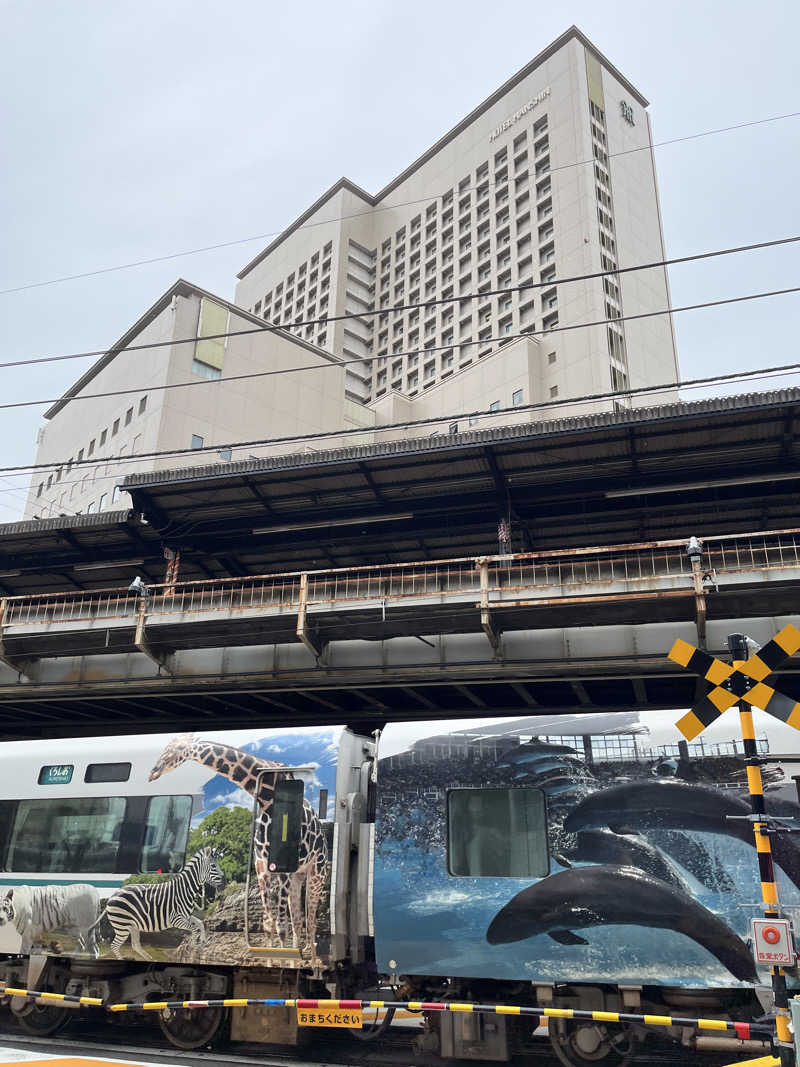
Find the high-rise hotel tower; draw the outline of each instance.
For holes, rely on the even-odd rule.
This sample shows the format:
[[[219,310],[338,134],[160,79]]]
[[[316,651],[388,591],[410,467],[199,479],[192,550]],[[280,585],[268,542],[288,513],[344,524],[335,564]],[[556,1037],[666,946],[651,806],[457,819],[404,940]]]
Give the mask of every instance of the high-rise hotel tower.
[[[679,376],[670,314],[669,289],[663,266],[615,275],[615,270],[665,259],[647,101],[574,26],[554,42],[374,197],[343,177],[240,272],[234,304],[179,279],[47,412],[36,461],[53,466],[33,480],[25,517],[43,517],[117,507],[118,485],[126,473],[153,467],[192,465],[199,457],[167,450],[214,448],[210,458],[224,461],[306,449],[300,435],[362,429],[361,441],[408,435],[402,420],[434,419],[417,434],[461,432],[470,425],[518,422],[654,400],[624,397],[625,389],[675,382]],[[237,450],[230,443],[279,435],[298,440]],[[572,399],[615,392],[621,397],[570,403]],[[171,389],[174,384],[209,384],[209,388]],[[335,445],[335,435],[312,444],[315,448]],[[395,431],[376,429],[397,422]]]
[[[573,26],[524,67],[375,196],[343,177],[239,273],[236,304],[340,356],[354,361],[346,371],[347,397],[374,408],[379,424],[399,417],[443,415],[472,407],[509,406],[676,381],[677,363],[671,315],[625,322],[615,319],[669,308],[668,279],[663,268],[556,285],[559,279],[661,261],[665,256],[647,99]],[[293,325],[344,313],[364,316],[314,325]],[[539,283],[526,293],[494,293],[524,283]],[[570,331],[562,327],[593,322],[602,325]]]

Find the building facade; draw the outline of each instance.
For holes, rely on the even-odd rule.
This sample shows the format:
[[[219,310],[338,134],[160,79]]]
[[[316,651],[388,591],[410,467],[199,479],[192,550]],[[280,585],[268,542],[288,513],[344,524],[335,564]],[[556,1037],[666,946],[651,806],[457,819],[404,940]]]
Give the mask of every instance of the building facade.
[[[574,26],[490,97],[374,197],[344,177],[240,272],[235,303],[347,359],[346,387],[349,398],[375,408],[380,422],[417,401],[449,380],[467,372],[526,334],[538,340],[536,372],[524,388],[524,404],[675,382],[679,374],[671,317],[663,314],[626,323],[624,316],[663,311],[671,305],[664,267],[572,282],[562,280],[663,260],[665,255],[647,101]],[[502,391],[484,374],[486,408],[499,399],[501,408],[513,406],[515,389]],[[325,323],[323,318],[349,314],[355,317]],[[589,323],[599,324],[583,329],[558,329]],[[502,361],[491,360],[501,379]]]
[[[431,419],[418,434],[452,434],[476,424],[520,422],[589,411],[635,403],[635,398],[581,399],[663,384],[658,403],[673,398],[678,369],[665,267],[616,274],[617,269],[661,262],[665,256],[647,99],[573,26],[374,197],[343,177],[239,273],[234,304],[180,280],[47,412],[36,463],[54,465],[33,481],[24,517],[33,518],[118,507],[116,486],[128,472],[197,463],[190,450],[219,445],[209,462],[314,448],[315,441],[231,451],[231,442],[345,430],[364,430],[354,441],[409,435],[405,429],[377,431],[388,424]],[[318,360],[320,370],[264,375],[271,370],[290,371]],[[188,450],[165,457],[145,458],[167,449]],[[203,340],[240,329],[243,335]],[[164,388],[183,382],[200,388]],[[319,448],[340,443],[329,436]],[[237,382],[237,375],[264,374]]]
[[[312,433],[355,425],[344,398],[344,369],[332,354],[278,330],[263,332],[263,323],[223,299],[181,280],[171,287],[103,357],[94,364],[46,414],[47,424],[40,433],[36,462],[50,467],[34,474],[24,514],[26,519],[127,508],[130,498],[117,487],[126,474],[152,469],[226,461],[268,454],[269,449],[256,446],[231,450],[227,443]],[[303,373],[281,373],[301,366]],[[177,450],[162,457],[149,454]],[[176,383],[188,383],[186,387],[168,388]]]

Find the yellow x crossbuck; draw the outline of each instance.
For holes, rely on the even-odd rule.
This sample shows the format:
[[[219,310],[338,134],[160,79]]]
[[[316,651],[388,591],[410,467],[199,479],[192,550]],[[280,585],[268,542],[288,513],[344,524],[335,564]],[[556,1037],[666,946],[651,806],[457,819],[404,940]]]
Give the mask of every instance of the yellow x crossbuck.
[[[732,666],[678,638],[668,655],[672,661],[712,682],[712,687],[693,709],[678,721],[677,726],[686,739],[691,741],[741,699],[800,730],[800,704],[765,684],[764,680],[783,662],[800,650],[800,631],[790,623],[746,661]]]

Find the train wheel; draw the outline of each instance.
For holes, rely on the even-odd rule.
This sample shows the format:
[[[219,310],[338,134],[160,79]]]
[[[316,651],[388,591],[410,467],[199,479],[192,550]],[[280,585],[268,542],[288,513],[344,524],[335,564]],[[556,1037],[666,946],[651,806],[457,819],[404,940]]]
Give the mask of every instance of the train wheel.
[[[211,1044],[220,1037],[226,1015],[224,1007],[215,1008],[179,1009],[166,1009],[158,1014],[158,1019],[161,1031],[171,1044],[183,1050],[194,1050]]]
[[[609,1026],[600,1023],[550,1019],[549,1024],[549,1038],[555,1055],[565,1067],[628,1067],[638,1050],[639,1040],[634,1032],[623,1025]]]
[[[71,1009],[60,1008],[53,1005],[40,1005],[34,1004],[29,1012],[23,1015],[18,1015],[17,1019],[20,1027],[24,1032],[32,1036],[45,1037],[53,1035],[62,1029],[67,1023],[72,1013]]]

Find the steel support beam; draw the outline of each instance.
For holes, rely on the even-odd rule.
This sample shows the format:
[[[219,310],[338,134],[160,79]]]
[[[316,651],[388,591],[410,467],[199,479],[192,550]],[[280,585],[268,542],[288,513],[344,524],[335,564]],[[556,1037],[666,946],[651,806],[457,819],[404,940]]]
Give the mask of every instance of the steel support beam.
[[[5,652],[4,641],[4,623],[7,607],[7,602],[5,598],[0,601],[0,662],[17,673],[20,677],[27,678],[25,668],[22,664],[17,662]]]
[[[139,602],[134,645],[137,650],[151,660],[158,669],[160,674],[162,670],[172,676],[172,670],[168,664],[168,657],[153,650],[149,643],[146,630],[146,596],[141,596]]]
[[[321,642],[313,627],[309,626],[307,614],[308,592],[308,573],[303,573],[300,578],[298,617],[296,632],[296,636],[313,655],[318,662],[323,659],[325,650],[325,643]]]

